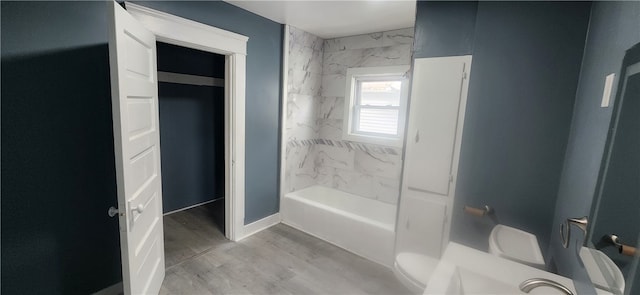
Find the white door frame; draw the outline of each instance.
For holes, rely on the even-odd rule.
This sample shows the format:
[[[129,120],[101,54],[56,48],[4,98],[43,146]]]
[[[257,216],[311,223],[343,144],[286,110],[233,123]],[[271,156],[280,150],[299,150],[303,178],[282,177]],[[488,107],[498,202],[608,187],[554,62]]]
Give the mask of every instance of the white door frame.
[[[281,87],[282,95],[282,99],[280,104],[281,114],[281,123],[280,154],[280,169],[279,173],[280,177],[279,188],[279,212],[282,212],[282,207],[284,195],[289,192],[286,174],[287,164],[286,153],[288,141],[287,128],[287,116],[288,108],[287,110],[288,94],[288,78],[289,56],[289,42],[290,26],[286,24],[284,26],[283,40],[282,49],[283,47],[282,58],[282,83]]]
[[[156,36],[157,41],[219,54],[225,55],[225,218],[225,236],[232,241],[241,240],[245,235],[244,231],[245,167],[245,95],[246,73],[246,50],[248,37],[159,11],[135,4],[126,2],[126,10]]]

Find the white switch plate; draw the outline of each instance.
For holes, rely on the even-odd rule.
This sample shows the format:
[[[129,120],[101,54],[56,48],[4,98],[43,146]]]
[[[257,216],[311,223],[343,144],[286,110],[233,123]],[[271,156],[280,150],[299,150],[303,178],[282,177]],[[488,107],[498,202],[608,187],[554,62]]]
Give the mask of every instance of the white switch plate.
[[[609,107],[610,102],[610,98],[613,86],[613,83],[615,79],[615,73],[610,73],[612,74],[607,75],[605,79],[605,83],[604,88],[601,105],[601,107]]]

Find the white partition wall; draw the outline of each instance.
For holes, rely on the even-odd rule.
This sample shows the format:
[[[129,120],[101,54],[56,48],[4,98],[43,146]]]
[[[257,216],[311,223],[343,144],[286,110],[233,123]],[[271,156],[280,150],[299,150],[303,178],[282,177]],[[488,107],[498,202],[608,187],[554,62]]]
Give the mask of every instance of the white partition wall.
[[[406,152],[398,221],[396,229],[396,253],[409,252],[439,258],[449,238],[451,210],[454,198],[461,138],[466,102],[471,56],[423,58],[415,59],[414,63],[406,144]]]

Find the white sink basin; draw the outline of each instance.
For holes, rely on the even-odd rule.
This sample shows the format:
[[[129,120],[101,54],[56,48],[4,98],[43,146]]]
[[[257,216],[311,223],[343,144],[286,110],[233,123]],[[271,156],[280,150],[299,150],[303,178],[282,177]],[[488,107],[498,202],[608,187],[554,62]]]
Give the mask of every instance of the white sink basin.
[[[519,289],[520,283],[531,278],[543,278],[552,280],[565,286],[575,293],[575,288],[572,280],[567,278],[538,269],[455,243],[449,243],[442,258],[436,268],[427,285],[424,294],[526,294]],[[565,294],[559,290],[545,286],[532,289],[529,294]]]
[[[482,274],[477,273],[444,261],[439,265],[428,284],[424,294],[513,294],[517,294],[521,293],[517,286],[505,283]]]

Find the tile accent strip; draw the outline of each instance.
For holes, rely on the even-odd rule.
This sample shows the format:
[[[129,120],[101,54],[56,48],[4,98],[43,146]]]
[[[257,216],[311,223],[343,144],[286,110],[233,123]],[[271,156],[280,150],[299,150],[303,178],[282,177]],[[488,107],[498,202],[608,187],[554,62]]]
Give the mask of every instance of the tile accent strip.
[[[342,148],[346,148],[350,150],[358,150],[369,153],[373,153],[395,155],[400,155],[402,151],[398,148],[392,147],[388,147],[370,144],[367,144],[343,140],[317,139],[309,139],[305,140],[290,140],[287,145],[289,147],[296,147],[318,145],[325,145],[337,147]]]

